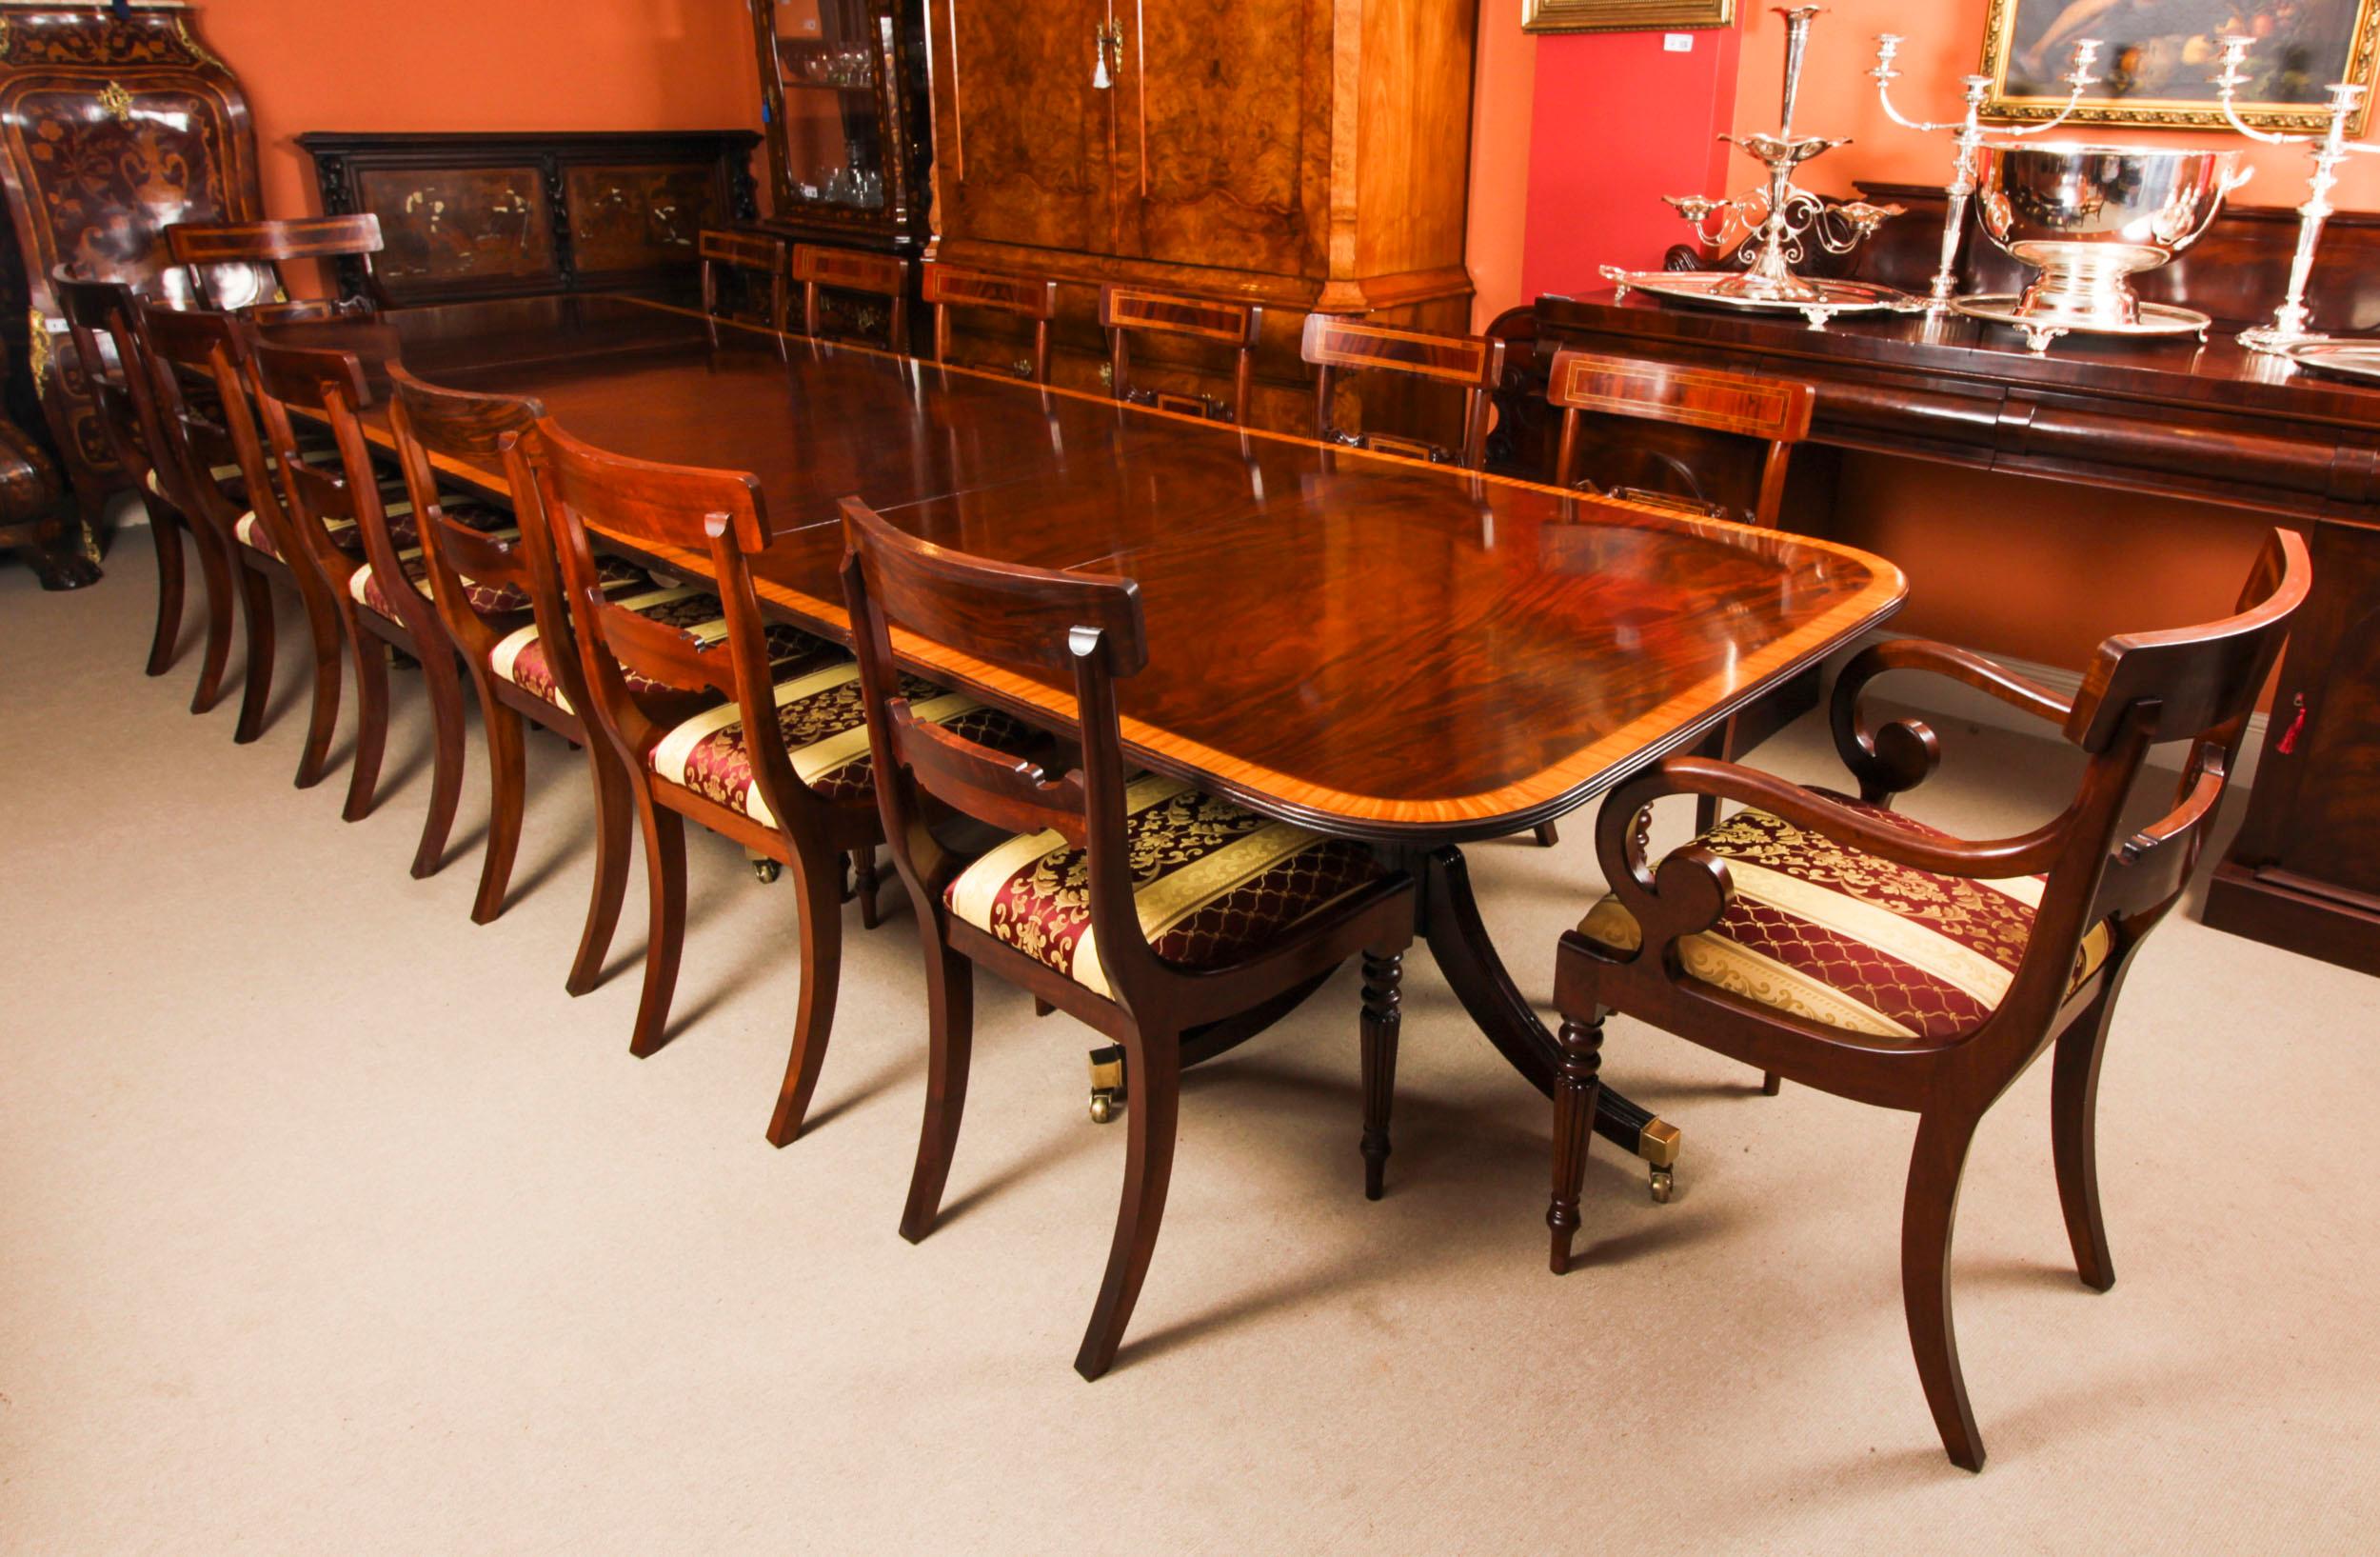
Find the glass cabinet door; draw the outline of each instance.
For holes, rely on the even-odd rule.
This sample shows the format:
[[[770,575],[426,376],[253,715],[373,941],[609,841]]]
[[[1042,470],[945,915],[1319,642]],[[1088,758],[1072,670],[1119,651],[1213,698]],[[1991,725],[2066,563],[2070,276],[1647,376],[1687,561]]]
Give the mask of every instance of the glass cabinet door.
[[[893,56],[893,16],[867,0],[775,0],[773,53],[783,109],[780,141],[784,154],[783,197],[802,205],[865,212],[882,211],[886,202],[884,111],[886,64]]]

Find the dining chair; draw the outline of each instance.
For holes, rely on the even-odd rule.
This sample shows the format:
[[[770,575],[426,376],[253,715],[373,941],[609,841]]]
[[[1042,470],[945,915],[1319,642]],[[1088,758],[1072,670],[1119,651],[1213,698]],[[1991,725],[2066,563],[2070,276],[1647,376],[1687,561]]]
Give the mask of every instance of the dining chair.
[[[1079,1018],[1123,1047],[1131,1096],[1124,1184],[1104,1277],[1075,1367],[1095,1379],[1112,1364],[1152,1257],[1170,1180],[1182,1066],[1235,1043],[1252,1015],[1299,992],[1352,957],[1362,957],[1362,1155],[1367,1197],[1381,1194],[1398,1032],[1401,961],[1415,927],[1412,885],[1362,846],[1272,820],[1173,777],[1130,773],[1123,753],[1116,685],[1144,667],[1149,646],[1137,585],[1123,578],[1021,567],[969,556],[910,537],[853,498],[844,500],[844,581],[885,834],[924,931],[931,1055],[922,1130],[901,1230],[913,1243],[932,1230],[955,1150],[970,1065],[973,971],[977,965]],[[900,674],[890,648],[894,626],[1026,680],[1073,686],[1080,764],[1061,774],[985,745],[972,731],[933,718],[934,704]],[[973,858],[953,850],[931,825],[944,808],[1011,835]]]
[[[768,288],[767,325],[782,334],[787,329],[789,302],[788,278],[789,257],[785,241],[766,234],[704,229],[699,234],[701,302],[714,347],[719,341],[717,322],[721,317],[722,279],[725,273],[736,273],[749,289],[756,281]]]
[[[164,229],[170,260],[185,272],[194,300],[204,308],[233,309],[291,296],[286,266],[291,261],[341,260],[359,270],[366,309],[386,306],[371,258],[384,248],[378,215],[366,213],[274,220],[237,224],[173,223]]]
[[[750,566],[775,538],[758,481],[750,474],[631,460],[579,441],[548,416],[519,440],[557,556],[585,697],[582,709],[625,772],[643,841],[649,905],[648,949],[630,1052],[647,1056],[663,1045],[684,942],[686,907],[684,823],[689,819],[793,869],[799,901],[802,986],[786,1075],[766,1135],[781,1147],[799,1134],[826,1053],[839,983],[843,858],[881,842],[856,662],[833,643],[805,636],[810,652],[790,660],[771,649]],[[668,621],[653,619],[603,592],[593,546],[598,538],[625,550],[692,552],[707,559],[724,610],[724,636],[704,641]],[[1011,718],[974,700],[916,683],[926,718],[946,722],[1003,749],[1027,749],[1040,739]]]
[[[794,245],[790,263],[791,278],[803,288],[803,332],[815,339],[850,338],[880,345],[896,353],[906,353],[909,344],[907,306],[910,261],[896,256],[807,244]],[[850,322],[851,330],[832,329],[833,311],[825,306],[829,293],[849,297],[871,297],[883,300],[883,321],[880,339],[869,339],[874,305],[862,306]]]
[[[1057,281],[972,269],[926,260],[922,272],[923,300],[932,307],[935,360],[948,364],[952,341],[952,311],[959,309],[982,310],[1023,320],[1031,324],[1032,356],[1014,365],[1014,370],[1034,383],[1047,385],[1050,371],[1050,329],[1057,310]]]
[[[1246,425],[1252,388],[1253,355],[1263,317],[1260,305],[1182,295],[1112,284],[1101,288],[1099,320],[1108,339],[1110,386],[1113,398],[1190,415]],[[1220,344],[1233,352],[1233,394],[1229,405],[1203,394],[1132,384],[1130,339],[1135,333]]]
[[[1621,1013],[1785,1078],[1852,1100],[1917,1113],[1900,1239],[1904,1308],[1920,1381],[1950,1459],[1972,1471],[1985,1460],[1952,1330],[1950,1243],[1961,1170],[1982,1114],[2053,1043],[2051,1119],[2056,1184],[2082,1283],[2103,1292],[2113,1281],[2095,1169],[2095,1090],[2115,999],[2148,933],[2172,909],[2211,833],[2248,721],[2310,582],[2306,542],[2276,529],[2259,554],[2233,616],[2200,627],[2105,639],[2072,702],[1959,649],[1912,639],[1869,648],[1842,672],[1830,710],[1835,742],[1860,792],[1857,800],[1702,757],[1673,757],[1616,788],[1598,813],[1597,845],[1610,891],[1558,945],[1555,998],[1561,1011],[1550,1211],[1552,1269],[1569,1269],[1606,1020]],[[1934,771],[1941,751],[1933,731],[1912,719],[1872,723],[1861,697],[1874,676],[1898,669],[1937,673],[2053,724],[2085,760],[2073,797],[2054,818],[2019,835],[1965,841],[1900,814],[1892,803]],[[1645,858],[1650,804],[1670,794],[1713,795],[1746,807],[1654,865]],[[2152,744],[2188,742],[2180,787],[2170,810],[2142,828],[2126,826],[2129,803],[2151,787],[2144,764]]]
[[[1365,323],[1362,319],[1318,313],[1307,315],[1301,339],[1301,359],[1317,369],[1316,437],[1325,442],[1483,470],[1494,392],[1501,377],[1506,343],[1491,337],[1439,335]],[[1461,437],[1451,445],[1381,430],[1350,431],[1337,425],[1335,400],[1344,373],[1376,369],[1418,383],[1451,386],[1463,393]]]
[[[1793,449],[1809,435],[1815,391],[1806,383],[1562,349],[1549,369],[1547,400],[1562,412],[1555,484],[1768,528],[1776,526]],[[1581,476],[1584,419],[1596,413],[1766,443],[1755,495],[1748,505],[1725,501],[1695,450],[1669,450],[1632,439],[1627,449],[1662,485],[1599,484]]]
[[[171,669],[185,609],[187,549],[198,552],[206,618],[206,640],[191,712],[208,712],[219,699],[231,633],[232,589],[229,559],[215,530],[196,525],[165,496],[152,448],[156,416],[138,334],[138,301],[129,285],[79,278],[60,269],[52,275],[52,289],[68,326],[76,369],[88,388],[106,444],[129,481],[149,521],[158,569],[157,613],[145,672],[154,678]]]
[[[163,497],[196,526],[211,529],[226,545],[241,609],[246,653],[243,694],[233,740],[244,745],[260,737],[268,703],[276,651],[274,589],[296,593],[305,610],[314,667],[307,729],[296,777],[297,788],[310,788],[324,776],[337,718],[344,629],[333,586],[312,563],[291,528],[255,415],[247,379],[249,329],[228,312],[169,308],[151,302],[138,309],[164,459],[157,468]],[[308,447],[307,460],[336,460],[336,449]]]

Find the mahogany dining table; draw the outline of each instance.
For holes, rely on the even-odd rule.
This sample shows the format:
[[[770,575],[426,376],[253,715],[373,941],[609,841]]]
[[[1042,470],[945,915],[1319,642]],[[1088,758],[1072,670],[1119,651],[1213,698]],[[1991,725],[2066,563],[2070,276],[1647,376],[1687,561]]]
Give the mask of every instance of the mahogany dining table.
[[[1461,846],[1513,836],[1567,814],[1664,755],[1702,744],[1728,720],[1889,617],[1907,591],[1893,564],[1839,544],[1195,418],[865,348],[711,321],[682,309],[621,296],[471,302],[275,329],[275,338],[354,349],[371,370],[394,355],[432,383],[534,397],[577,436],[634,457],[749,471],[759,478],[776,542],[752,564],[764,607],[809,629],[849,640],[838,577],[843,545],[836,501],[854,494],[912,534],[1002,561],[1125,576],[1139,582],[1148,623],[1148,669],[1120,689],[1129,757],[1316,831],[1367,842],[1411,869],[1419,888],[1420,932],[1469,1015],[1518,1073],[1550,1094],[1560,1049],[1488,939]],[[895,649],[919,669],[1062,733],[1072,723],[1072,691],[905,635]],[[1597,1129],[1649,1163],[1663,1199],[1680,1136],[1605,1084]],[[494,501],[509,501],[500,469],[440,461],[447,476]],[[1254,1031],[1249,1024],[1185,1045],[1185,1062],[1210,1056]],[[645,560],[685,577],[708,573],[704,556],[664,550]]]

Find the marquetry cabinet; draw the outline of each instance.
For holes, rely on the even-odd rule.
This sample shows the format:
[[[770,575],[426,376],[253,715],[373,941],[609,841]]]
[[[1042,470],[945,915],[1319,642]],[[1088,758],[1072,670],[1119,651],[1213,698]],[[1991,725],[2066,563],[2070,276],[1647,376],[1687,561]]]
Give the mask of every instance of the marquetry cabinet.
[[[1312,422],[1311,379],[1297,351],[1305,313],[1321,309],[1458,332],[1466,329],[1471,290],[1463,252],[1476,0],[935,0],[927,15],[934,99],[934,255],[950,263],[1059,278],[1062,309],[1053,375],[1057,383],[1098,389],[1103,356],[1093,322],[1098,285],[1118,281],[1260,303],[1266,310],[1257,362],[1254,423],[1301,430]],[[1184,352],[1135,363],[1169,389],[1227,395],[1230,366]]]

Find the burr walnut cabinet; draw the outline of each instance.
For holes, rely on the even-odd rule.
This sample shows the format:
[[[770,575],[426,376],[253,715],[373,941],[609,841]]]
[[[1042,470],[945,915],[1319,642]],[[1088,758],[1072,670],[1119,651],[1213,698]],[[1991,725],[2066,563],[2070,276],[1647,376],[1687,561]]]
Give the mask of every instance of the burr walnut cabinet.
[[[1312,422],[1312,378],[1298,355],[1304,314],[1322,310],[1460,334],[1467,327],[1471,284],[1462,262],[1476,0],[933,0],[925,13],[934,93],[933,255],[968,268],[1058,279],[1062,291],[1052,377],[1060,385],[1098,389],[1105,351],[1093,327],[1099,285],[1120,282],[1263,305],[1251,421],[1299,430]],[[1188,346],[1136,360],[1135,373],[1171,390],[1229,398],[1234,363]]]

